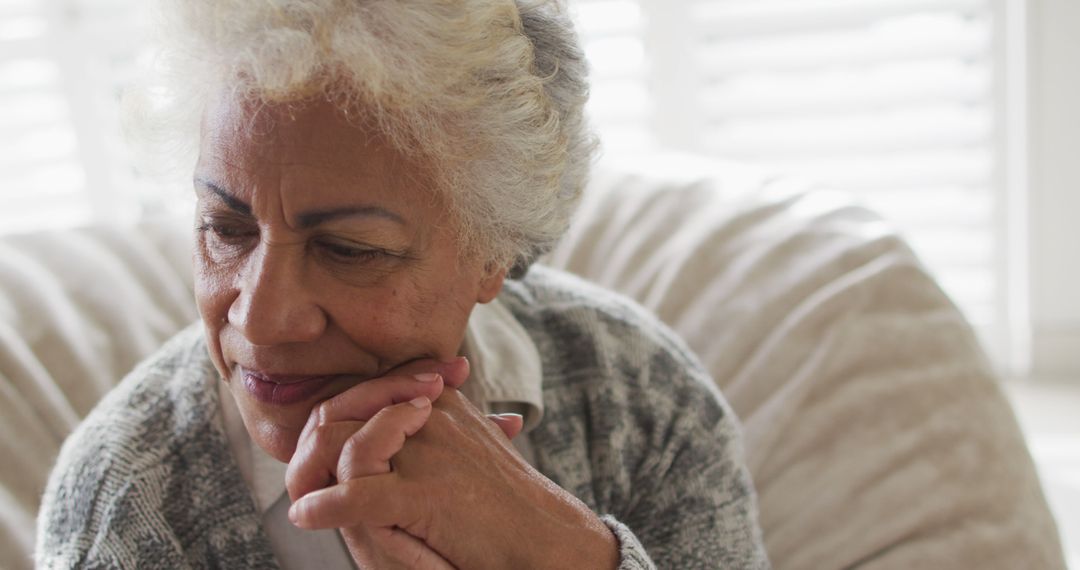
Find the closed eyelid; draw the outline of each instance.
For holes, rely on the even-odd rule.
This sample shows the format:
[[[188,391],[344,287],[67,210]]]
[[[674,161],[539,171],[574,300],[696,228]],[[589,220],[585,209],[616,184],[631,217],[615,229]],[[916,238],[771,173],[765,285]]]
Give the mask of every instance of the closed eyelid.
[[[357,251],[364,251],[399,257],[405,256],[405,251],[394,248],[368,241],[358,241],[354,239],[323,235],[319,235],[312,238],[313,245],[332,248],[338,248]]]

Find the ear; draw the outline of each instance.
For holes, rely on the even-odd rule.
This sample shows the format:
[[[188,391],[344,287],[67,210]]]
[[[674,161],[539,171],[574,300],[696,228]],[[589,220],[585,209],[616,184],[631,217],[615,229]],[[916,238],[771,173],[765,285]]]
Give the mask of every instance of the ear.
[[[478,303],[487,303],[491,301],[498,295],[501,290],[508,270],[504,267],[499,267],[492,263],[485,268],[485,274],[480,283],[477,300]]]

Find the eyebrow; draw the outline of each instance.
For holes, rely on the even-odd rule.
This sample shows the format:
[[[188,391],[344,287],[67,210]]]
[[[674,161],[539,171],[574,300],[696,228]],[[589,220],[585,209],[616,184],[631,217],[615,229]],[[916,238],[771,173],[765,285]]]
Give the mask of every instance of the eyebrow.
[[[389,210],[377,206],[365,205],[358,205],[303,212],[297,215],[297,224],[305,230],[333,220],[355,216],[384,218],[405,226],[405,221],[401,216]],[[231,209],[246,216],[252,216],[252,210],[250,205],[237,198],[216,184],[204,179],[196,178],[195,183],[204,187],[216,195]]]
[[[229,208],[237,212],[248,216],[252,216],[252,211],[250,205],[236,198],[217,185],[207,180],[199,178],[195,178],[195,183],[209,190],[219,197],[225,204]]]

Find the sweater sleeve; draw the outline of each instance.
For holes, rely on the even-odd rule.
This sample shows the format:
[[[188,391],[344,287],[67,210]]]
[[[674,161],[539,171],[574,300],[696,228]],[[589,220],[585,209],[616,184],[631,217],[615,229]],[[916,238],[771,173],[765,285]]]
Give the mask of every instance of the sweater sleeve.
[[[652,570],[656,568],[648,554],[632,531],[625,525],[620,523],[614,516],[606,515],[600,518],[609,528],[616,537],[619,544],[619,565],[618,570]]]
[[[622,443],[637,443],[624,448],[619,465],[635,467],[626,471],[629,481],[612,501],[612,515],[604,519],[619,539],[621,558],[620,569],[667,568],[718,568],[761,569],[770,567],[757,520],[756,494],[743,458],[741,431],[733,412],[692,355],[677,349],[659,352],[643,370],[641,381],[628,396],[623,431],[635,432]]]
[[[105,397],[65,441],[43,495],[37,523],[36,562],[37,568],[277,568],[276,562],[253,503],[234,462],[217,415],[216,390],[206,388],[213,379],[200,329],[193,327],[181,333],[131,373]]]
[[[576,496],[598,513],[618,539],[622,570],[653,568],[712,568],[761,569],[769,567],[757,518],[756,496],[743,455],[740,427],[732,411],[697,358],[673,332],[645,310],[611,293],[545,270],[533,270],[527,282],[511,287],[506,303],[533,338],[543,359],[544,419],[528,434],[540,472]]]

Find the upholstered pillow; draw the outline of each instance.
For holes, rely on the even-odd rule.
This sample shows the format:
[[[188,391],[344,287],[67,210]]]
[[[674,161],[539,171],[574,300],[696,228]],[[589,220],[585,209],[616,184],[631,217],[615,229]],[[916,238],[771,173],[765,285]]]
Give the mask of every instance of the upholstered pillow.
[[[600,170],[570,233],[549,261],[639,300],[680,333],[700,356],[744,423],[746,456],[754,478],[767,550],[776,568],[1064,568],[1057,532],[1014,415],[969,325],[894,230],[873,213],[850,205],[850,200],[790,180],[761,175],[745,167],[679,160],[642,164],[647,175]]]
[[[48,476],[63,439],[104,394],[137,363],[196,316],[192,297],[189,234],[182,222],[165,222],[134,227],[100,228],[68,231],[48,231],[0,239],[0,458],[0,568],[30,568],[37,507]]]

